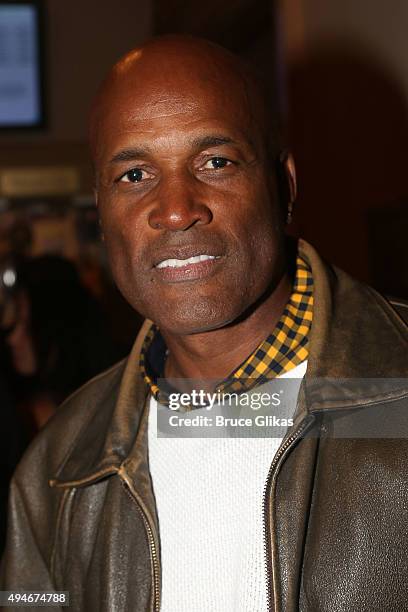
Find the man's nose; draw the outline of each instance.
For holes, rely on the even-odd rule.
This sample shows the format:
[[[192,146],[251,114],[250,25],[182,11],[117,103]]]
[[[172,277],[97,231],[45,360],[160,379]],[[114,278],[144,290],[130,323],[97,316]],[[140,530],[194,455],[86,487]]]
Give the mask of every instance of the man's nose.
[[[165,229],[173,231],[184,231],[197,224],[204,225],[210,223],[212,219],[212,213],[204,195],[204,190],[199,187],[197,179],[188,175],[182,177],[163,179],[156,193],[156,198],[152,209],[148,218],[149,225],[154,229]]]

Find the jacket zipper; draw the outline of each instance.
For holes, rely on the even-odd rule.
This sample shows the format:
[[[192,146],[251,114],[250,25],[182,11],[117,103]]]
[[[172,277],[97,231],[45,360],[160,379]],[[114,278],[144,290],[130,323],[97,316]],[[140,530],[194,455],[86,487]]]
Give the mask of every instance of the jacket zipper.
[[[144,513],[137,502],[137,507],[142,517],[146,530],[148,537],[153,567],[153,587],[154,597],[153,608],[154,612],[159,612],[160,608],[160,589],[159,585],[160,581],[160,574],[158,557],[156,543],[153,534],[152,530]]]
[[[263,506],[263,519],[264,541],[266,570],[267,590],[267,603],[269,611],[278,612],[278,604],[275,591],[275,584],[273,568],[274,563],[272,546],[270,544],[271,539],[270,516],[269,490],[271,486],[274,471],[279,461],[290,448],[299,438],[302,433],[307,429],[314,419],[315,418],[307,418],[303,421],[295,432],[291,434],[277,452],[271,464],[264,489]]]
[[[155,539],[152,528],[143,509],[138,501],[138,497],[125,475],[121,474],[126,486],[131,496],[135,503],[136,507],[142,518],[148,539],[152,562],[153,570],[153,587],[154,599],[152,608],[153,612],[160,612],[160,568],[157,548]]]

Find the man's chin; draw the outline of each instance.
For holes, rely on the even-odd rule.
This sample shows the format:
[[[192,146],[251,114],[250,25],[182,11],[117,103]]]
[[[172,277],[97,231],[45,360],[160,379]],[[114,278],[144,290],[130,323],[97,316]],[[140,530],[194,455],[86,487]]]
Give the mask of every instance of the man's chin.
[[[163,332],[174,335],[183,336],[204,333],[223,328],[227,326],[240,316],[240,312],[234,313],[228,312],[224,308],[220,311],[217,309],[211,309],[204,313],[202,308],[200,312],[195,312],[193,308],[189,310],[181,309],[172,313],[172,316],[158,316],[153,319]]]

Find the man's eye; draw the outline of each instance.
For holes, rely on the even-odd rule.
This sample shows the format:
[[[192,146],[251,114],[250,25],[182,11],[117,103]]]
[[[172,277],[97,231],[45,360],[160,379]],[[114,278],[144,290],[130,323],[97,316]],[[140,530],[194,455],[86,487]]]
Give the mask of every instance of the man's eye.
[[[133,168],[125,173],[125,174],[121,176],[119,180],[123,182],[129,182],[134,183],[139,182],[146,178],[147,172],[139,168]]]
[[[221,169],[229,165],[231,165],[231,161],[225,158],[221,157],[213,157],[205,163],[203,167],[206,169],[216,170]]]

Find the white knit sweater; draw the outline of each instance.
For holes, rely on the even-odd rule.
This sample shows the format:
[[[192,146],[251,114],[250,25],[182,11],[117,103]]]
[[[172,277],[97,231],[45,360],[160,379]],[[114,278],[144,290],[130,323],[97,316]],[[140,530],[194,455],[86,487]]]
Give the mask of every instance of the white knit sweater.
[[[162,612],[267,612],[266,568],[263,535],[263,494],[269,469],[280,443],[281,438],[157,438],[157,402],[152,397],[150,405],[148,437],[150,469],[158,512],[162,567]],[[306,370],[306,361],[281,377],[302,378]]]

